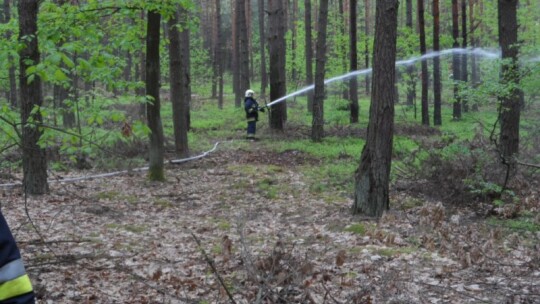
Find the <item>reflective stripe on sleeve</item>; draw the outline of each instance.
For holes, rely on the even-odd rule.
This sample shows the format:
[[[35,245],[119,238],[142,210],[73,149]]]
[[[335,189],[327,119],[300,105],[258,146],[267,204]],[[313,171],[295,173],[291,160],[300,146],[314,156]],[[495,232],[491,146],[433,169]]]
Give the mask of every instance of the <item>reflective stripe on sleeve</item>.
[[[0,284],[12,280],[21,276],[25,274],[25,269],[23,263],[21,259],[17,259],[8,263],[0,268]]]
[[[0,284],[0,301],[8,299],[28,293],[33,291],[33,289],[29,278],[26,274],[10,281]]]

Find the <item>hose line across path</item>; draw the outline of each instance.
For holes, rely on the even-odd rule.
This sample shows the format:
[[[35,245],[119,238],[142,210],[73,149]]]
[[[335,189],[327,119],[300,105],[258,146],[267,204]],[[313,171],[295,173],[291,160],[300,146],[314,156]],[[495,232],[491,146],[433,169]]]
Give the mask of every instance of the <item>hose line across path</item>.
[[[53,179],[48,182],[50,183],[59,182],[64,183],[75,182],[85,180],[101,178],[109,177],[128,173],[133,172],[138,172],[147,171],[149,167],[147,165],[146,167],[134,168],[135,169],[124,170],[112,172],[93,175],[76,177],[71,178],[59,179]],[[218,146],[221,142],[217,141],[214,145],[213,148],[198,155],[182,159],[178,159],[166,161],[165,163],[178,164],[191,161],[200,159],[205,157],[216,150]],[[16,182],[12,183],[0,184],[0,189],[8,189],[20,186],[22,186],[22,182]]]

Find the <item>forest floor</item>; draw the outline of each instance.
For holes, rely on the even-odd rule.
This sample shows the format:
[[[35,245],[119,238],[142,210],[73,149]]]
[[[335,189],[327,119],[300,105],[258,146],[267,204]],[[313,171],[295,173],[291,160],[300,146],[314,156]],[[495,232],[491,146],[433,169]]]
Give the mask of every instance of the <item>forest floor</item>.
[[[318,161],[298,151],[269,152],[256,142],[237,151],[219,149],[202,159],[183,164],[166,166],[167,182],[150,183],[141,172],[64,184],[52,183],[50,195],[24,198],[19,189],[4,190],[1,197],[2,209],[19,243],[40,303],[540,303],[540,231],[505,229],[471,207],[446,206],[439,202],[416,198],[406,191],[392,190],[391,210],[378,221],[351,215],[352,199],[331,190],[321,193],[309,191],[309,183],[298,167],[302,165],[317,166]],[[539,225],[540,195],[534,193],[519,203]]]

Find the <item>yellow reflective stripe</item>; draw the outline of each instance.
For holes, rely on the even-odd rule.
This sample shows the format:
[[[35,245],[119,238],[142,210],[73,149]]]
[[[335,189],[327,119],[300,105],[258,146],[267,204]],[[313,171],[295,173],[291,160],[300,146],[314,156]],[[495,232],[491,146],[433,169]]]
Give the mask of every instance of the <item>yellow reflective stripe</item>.
[[[247,119],[248,123],[250,121],[256,121],[256,118],[252,117],[248,118]]]
[[[13,280],[4,283],[0,285],[0,301],[1,301],[25,294],[33,291],[33,289],[29,277],[25,274]]]

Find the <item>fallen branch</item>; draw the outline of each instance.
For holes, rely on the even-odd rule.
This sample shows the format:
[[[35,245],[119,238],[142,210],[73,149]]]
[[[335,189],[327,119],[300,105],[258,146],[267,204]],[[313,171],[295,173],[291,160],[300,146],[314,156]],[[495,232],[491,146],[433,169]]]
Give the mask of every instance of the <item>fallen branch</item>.
[[[195,235],[193,232],[190,232],[191,235],[197,244],[197,245],[199,249],[203,255],[205,260],[207,263],[211,268],[213,272],[216,276],[220,284],[224,289],[231,303],[236,304],[236,303],[232,295],[228,289],[226,285],[221,276],[216,269],[214,261],[210,258],[202,246],[201,242],[200,241]]]

